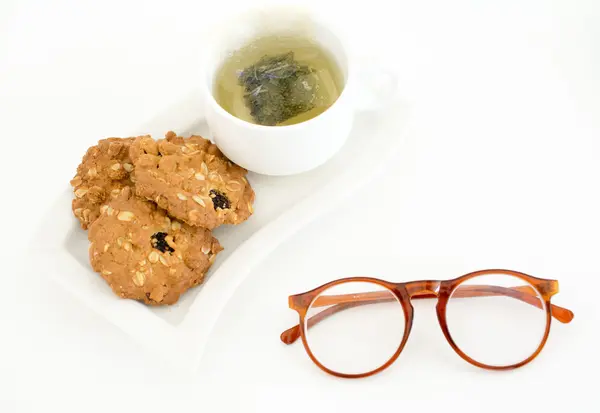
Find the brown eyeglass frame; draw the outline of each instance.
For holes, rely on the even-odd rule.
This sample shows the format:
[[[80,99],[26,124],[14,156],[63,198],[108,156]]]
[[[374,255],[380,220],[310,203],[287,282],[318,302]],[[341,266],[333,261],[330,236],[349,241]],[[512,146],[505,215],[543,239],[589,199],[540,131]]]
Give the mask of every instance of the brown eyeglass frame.
[[[414,310],[410,300],[415,299],[438,298],[436,310],[439,323],[445,337],[452,348],[462,359],[478,367],[491,370],[508,370],[520,367],[532,361],[540,353],[548,339],[552,317],[563,323],[569,323],[574,317],[573,311],[550,303],[550,298],[559,292],[558,281],[534,277],[520,272],[502,269],[489,269],[473,272],[451,280],[426,280],[396,283],[368,277],[354,277],[335,280],[312,290],[299,294],[289,296],[289,307],[299,313],[299,324],[284,331],[280,337],[283,343],[291,344],[301,337],[306,352],[314,363],[324,371],[335,376],[345,378],[362,378],[381,372],[395,362],[406,344],[412,327]],[[446,319],[446,309],[448,301],[458,286],[471,278],[492,274],[504,274],[519,278],[535,288],[545,303],[546,317],[546,329],[540,345],[530,357],[516,364],[505,366],[494,366],[480,363],[466,355],[455,343],[450,334]],[[397,350],[387,362],[375,370],[358,374],[347,374],[334,371],[321,364],[313,354],[307,342],[305,326],[309,327],[340,311],[362,305],[391,301],[397,299],[403,307],[405,319],[404,336]],[[467,285],[456,292],[462,297],[509,296],[537,307],[542,308],[536,293],[529,285],[514,287],[506,287],[483,285]],[[388,291],[382,291],[318,297],[322,293],[333,286],[350,282],[370,282],[384,287]],[[307,312],[311,306],[332,306],[306,320]],[[390,296],[390,291],[394,297]]]

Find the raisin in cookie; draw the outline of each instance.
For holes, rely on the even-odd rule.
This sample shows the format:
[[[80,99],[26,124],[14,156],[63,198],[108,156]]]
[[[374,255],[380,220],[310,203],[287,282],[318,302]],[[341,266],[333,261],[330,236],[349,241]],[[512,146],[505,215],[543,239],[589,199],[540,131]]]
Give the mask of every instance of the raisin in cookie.
[[[192,225],[212,229],[224,223],[237,224],[246,220],[253,212],[254,193],[246,178],[247,171],[227,159],[213,143],[197,135],[186,138],[178,137],[174,132],[168,132],[165,139],[156,142],[146,137],[137,138],[131,146],[130,157],[135,161],[135,187],[138,195],[156,202],[162,208],[166,209],[170,215]]]
[[[77,170],[77,174],[71,181],[75,197],[72,202],[72,208],[75,215],[79,220],[82,228],[87,229],[92,222],[100,216],[100,206],[107,200],[118,195],[124,187],[133,185],[130,179],[130,173],[133,169],[133,164],[129,157],[129,148],[135,138],[109,138],[99,141],[97,145],[89,148]]]
[[[222,249],[217,239],[213,237],[209,230],[191,226],[169,218],[164,211],[151,202],[134,195],[131,187],[125,187],[119,196],[101,207],[102,215],[90,226],[88,237],[91,243],[89,251],[91,265],[95,271],[99,272],[118,296],[141,301],[153,305],[172,304],[178,301],[180,295],[190,288],[201,283],[217,255]]]

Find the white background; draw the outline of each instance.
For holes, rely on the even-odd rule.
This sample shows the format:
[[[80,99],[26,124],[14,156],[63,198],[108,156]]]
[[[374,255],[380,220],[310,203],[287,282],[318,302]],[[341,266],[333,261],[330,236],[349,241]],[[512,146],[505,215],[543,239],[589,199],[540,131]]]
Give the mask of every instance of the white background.
[[[1,412],[38,412],[56,408],[64,412],[148,411],[373,411],[533,411],[598,412],[599,322],[598,304],[600,209],[600,4],[596,1],[396,1],[394,8],[381,1],[357,2],[306,1],[326,13],[333,13],[365,58],[376,56],[399,75],[401,96],[413,105],[416,128],[385,172],[344,206],[313,223],[282,245],[244,281],[219,319],[196,378],[184,376],[141,351],[139,346],[39,273],[21,272],[22,262],[36,259],[27,248],[44,212],[72,176],[85,149],[97,139],[128,132],[189,92],[197,81],[199,49],[211,39],[199,36],[204,22],[235,7],[238,2],[182,2],[29,0],[0,3],[0,124],[3,135],[3,237],[2,241],[3,281],[0,387]],[[506,373],[487,372],[470,367],[453,353],[438,329],[431,303],[416,304],[415,326],[405,352],[387,372],[366,380],[339,380],[321,373],[308,359],[299,344],[287,348],[279,343],[278,334],[296,320],[287,306],[287,295],[347,275],[370,275],[395,280],[454,277],[475,269],[503,266],[560,281],[561,291],[554,301],[575,311],[575,320],[570,325],[555,324],[543,354],[526,368]]]

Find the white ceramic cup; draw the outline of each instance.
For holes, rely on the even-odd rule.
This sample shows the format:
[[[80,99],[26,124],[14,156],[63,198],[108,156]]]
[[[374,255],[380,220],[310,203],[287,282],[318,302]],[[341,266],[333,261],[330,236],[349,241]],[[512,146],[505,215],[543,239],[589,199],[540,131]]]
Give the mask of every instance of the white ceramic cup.
[[[311,170],[323,164],[339,151],[350,134],[355,114],[358,110],[371,109],[388,100],[396,91],[396,77],[378,69],[361,67],[352,60],[345,44],[325,20],[308,11],[285,7],[276,9],[246,11],[226,21],[221,21],[216,29],[211,30],[207,47],[204,51],[202,64],[204,71],[201,88],[203,95],[205,115],[212,138],[223,153],[235,163],[253,172],[269,175],[291,175]],[[233,52],[259,36],[272,34],[296,34],[312,38],[334,57],[344,77],[344,88],[336,102],[324,112],[316,117],[304,122],[287,126],[266,126],[253,124],[235,117],[222,108],[213,97],[214,76],[226,58]]]

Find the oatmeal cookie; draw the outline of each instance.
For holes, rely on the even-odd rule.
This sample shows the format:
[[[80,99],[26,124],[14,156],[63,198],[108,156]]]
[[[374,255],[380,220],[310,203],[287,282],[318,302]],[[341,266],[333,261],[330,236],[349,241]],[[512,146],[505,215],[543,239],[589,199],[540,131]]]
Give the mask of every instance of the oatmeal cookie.
[[[83,158],[81,163],[78,167],[76,176],[71,181],[75,197],[72,202],[73,212],[80,222],[82,228],[87,229],[92,222],[100,216],[100,207],[108,199],[119,194],[122,188],[133,185],[130,179],[130,173],[133,169],[133,164],[129,157],[129,148],[135,138],[107,138],[99,141],[97,145],[89,148]]]
[[[207,229],[190,226],[168,217],[164,211],[151,202],[136,196],[131,187],[125,187],[117,197],[101,207],[101,216],[90,226],[88,237],[90,241],[89,255],[92,268],[103,277],[118,296],[136,300],[152,305],[172,304],[178,301],[181,294],[202,282],[206,273],[222,248],[217,240]]]
[[[224,223],[237,224],[246,220],[253,213],[254,192],[246,178],[247,171],[227,159],[213,143],[197,135],[186,138],[178,137],[174,132],[168,132],[165,139],[156,142],[147,137],[136,138],[130,149],[130,156],[134,161],[135,168],[136,192],[140,196],[156,202],[162,208],[166,209],[170,215],[192,225],[212,229]]]

